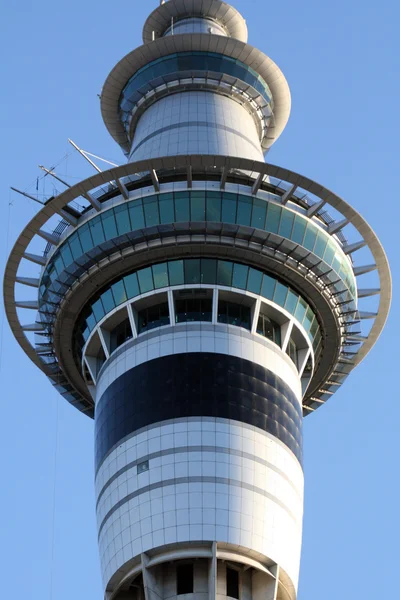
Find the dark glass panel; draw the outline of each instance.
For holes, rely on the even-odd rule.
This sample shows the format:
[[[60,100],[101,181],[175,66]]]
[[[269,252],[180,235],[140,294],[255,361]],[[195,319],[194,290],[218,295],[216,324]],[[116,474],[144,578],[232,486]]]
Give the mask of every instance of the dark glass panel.
[[[221,222],[221,205],[222,207],[221,194],[218,192],[207,192],[206,217],[206,221]]]
[[[236,223],[237,198],[236,194],[227,193],[223,193],[222,206],[222,215],[221,220],[225,223],[229,223],[233,224]]]
[[[332,265],[333,260],[335,255],[336,249],[334,242],[330,241],[329,241],[324,254],[324,260],[328,265]]]
[[[161,264],[153,265],[152,270],[153,268],[154,285],[156,289],[157,289],[169,286],[168,269],[167,263],[163,263]]]
[[[92,305],[92,309],[95,316],[97,322],[98,322],[105,316],[105,312],[101,299],[99,299]]]
[[[190,222],[190,208],[189,193],[185,192],[178,192],[174,194],[175,198],[175,206],[176,222]]]
[[[127,295],[128,299],[131,299],[141,294],[139,287],[137,275],[137,273],[136,272],[124,277],[124,282]]]
[[[201,259],[201,284],[216,284],[217,261],[214,259]]]
[[[85,253],[91,250],[94,246],[95,245],[92,239],[92,238],[88,224],[84,224],[78,231],[79,237],[81,242],[82,248]]]
[[[61,255],[62,255],[65,266],[66,267],[67,267],[73,262],[73,258],[68,242],[67,242],[61,247],[60,251]]]
[[[93,240],[94,246],[99,245],[105,241],[105,237],[103,228],[100,216],[94,218],[88,223],[90,232]]]
[[[276,284],[276,280],[269,276],[265,274],[264,273],[263,278],[261,291],[261,295],[266,298],[272,300],[274,296]]]
[[[245,328],[250,330],[251,318],[251,312],[250,307],[241,305],[223,300],[220,300],[218,304],[218,322],[237,326]]]
[[[117,226],[118,235],[122,235],[126,233],[131,231],[131,225],[129,216],[128,205],[121,205],[114,208],[116,222]]]
[[[327,244],[327,238],[326,234],[322,232],[318,232],[317,238],[314,250],[314,253],[321,258],[323,258]]]
[[[277,205],[269,202],[268,207],[266,223],[265,227],[266,231],[277,234],[279,230],[279,225],[281,214],[282,208]]]
[[[265,201],[257,198],[254,199],[252,215],[251,226],[260,229],[265,229],[265,223],[268,203]]]
[[[174,205],[173,194],[162,194],[159,198],[160,220],[162,224],[169,224],[175,222],[175,216]]]
[[[247,289],[253,293],[258,294],[260,294],[260,292],[262,281],[263,276],[262,272],[252,268],[250,268],[249,273],[247,285]]]
[[[123,280],[117,282],[111,286],[111,290],[112,290],[116,306],[117,306],[123,303],[128,299]]]
[[[171,286],[183,285],[185,281],[184,278],[184,271],[183,260],[176,261],[168,262],[169,280]]]
[[[293,315],[295,314],[296,309],[299,298],[300,297],[289,289],[288,294],[284,308]]]
[[[269,339],[280,346],[281,346],[281,327],[266,315],[260,312],[257,328],[257,333]]]
[[[247,289],[247,282],[249,267],[241,264],[233,264],[233,270],[232,287],[238,288],[243,290]]]
[[[282,284],[278,282],[277,282],[274,296],[273,300],[278,304],[283,307],[284,307],[285,304],[288,291],[288,288]]]
[[[317,228],[309,223],[307,227],[307,228],[303,244],[304,247],[311,251],[313,251],[317,235]]]
[[[239,572],[235,569],[228,567],[226,569],[226,595],[231,598],[239,600]]]
[[[168,303],[166,302],[155,306],[147,308],[139,312],[138,313],[138,334],[140,334],[153,329],[170,324],[169,310]]]
[[[151,267],[147,267],[149,268],[142,269],[137,272],[138,279],[139,283],[140,291],[141,294],[148,292],[154,289],[154,285],[152,271]]]
[[[176,299],[175,304],[175,314],[177,323],[188,322],[212,322],[212,298],[195,298],[181,299]]]
[[[253,198],[246,196],[240,195],[238,196],[237,219],[237,223],[245,226],[249,226],[251,222],[252,209],[253,205]]]
[[[290,239],[291,237],[295,215],[294,213],[288,210],[282,210],[282,216],[279,228],[279,235],[285,238]]]
[[[101,299],[104,309],[106,314],[113,310],[116,307],[113,295],[111,289],[110,289],[108,290],[102,294]]]
[[[118,235],[116,223],[114,214],[113,210],[109,210],[109,211],[103,214],[102,217],[103,226],[106,240],[110,240],[114,238]]]
[[[219,285],[231,287],[232,283],[232,279],[233,263],[226,261],[219,260],[217,268],[217,282]]]
[[[189,594],[193,594],[194,586],[194,582],[193,565],[191,562],[186,564],[178,564],[176,568],[177,595]]]
[[[307,224],[307,220],[296,215],[295,219],[292,233],[291,237],[292,241],[293,241],[298,244],[301,245],[303,244],[304,236]]]
[[[158,196],[153,196],[148,198],[144,198],[143,203],[145,218],[146,227],[151,227],[160,224],[160,220],[158,208]]]
[[[127,318],[114,329],[110,334],[110,352],[113,352],[124,343],[128,340],[132,338],[132,330],[130,324],[129,318]]]
[[[308,307],[308,305],[304,300],[303,298],[299,297],[299,301],[294,315],[297,320],[301,323],[302,323]]]
[[[69,245],[74,259],[76,259],[80,258],[83,254],[83,252],[81,244],[79,239],[77,235],[74,235],[70,237],[69,241]]]
[[[205,192],[191,192],[191,221],[205,221]]]
[[[145,227],[145,222],[143,208],[142,200],[138,199],[133,201],[129,203],[129,212],[132,229],[134,231]]]

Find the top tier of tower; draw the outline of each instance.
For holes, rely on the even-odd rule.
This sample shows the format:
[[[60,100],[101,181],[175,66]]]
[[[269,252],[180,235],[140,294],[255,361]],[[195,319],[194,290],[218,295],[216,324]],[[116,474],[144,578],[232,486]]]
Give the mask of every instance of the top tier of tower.
[[[145,23],[143,31],[143,42],[148,43],[158,38],[173,34],[192,33],[206,33],[233,38],[248,43],[248,32],[246,22],[240,13],[232,6],[220,0],[171,0],[167,1],[163,0],[157,9],[152,12]]]

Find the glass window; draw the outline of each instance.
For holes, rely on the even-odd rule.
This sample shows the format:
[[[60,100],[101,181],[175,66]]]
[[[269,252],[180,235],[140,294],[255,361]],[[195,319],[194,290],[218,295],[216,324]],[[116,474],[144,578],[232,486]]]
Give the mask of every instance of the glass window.
[[[336,250],[336,247],[334,243],[330,240],[329,239],[324,255],[324,260],[328,265],[332,265]]]
[[[57,257],[54,261],[54,266],[56,271],[58,275],[64,270],[64,265],[61,254],[59,254],[58,259]]]
[[[278,234],[279,229],[279,225],[281,213],[281,207],[273,203],[269,203],[268,206],[267,216],[265,229],[269,232]]]
[[[169,310],[167,301],[158,305],[150,307],[138,312],[138,334],[140,334],[153,329],[170,324]]]
[[[152,270],[153,268],[154,285],[156,289],[157,289],[169,286],[168,272],[168,268],[167,263],[160,263],[162,264],[153,265]]]
[[[299,297],[299,301],[294,315],[297,320],[301,323],[302,323],[308,307],[308,305],[304,300],[303,298]]]
[[[252,268],[250,268],[249,273],[247,287],[247,289],[253,293],[258,294],[260,294],[261,285],[263,276],[262,272]]]
[[[263,277],[261,293],[262,296],[268,299],[273,300],[276,284],[276,280],[269,276],[264,274]]]
[[[185,259],[184,264],[184,276],[185,284],[201,284],[200,265],[200,259]]]
[[[111,289],[108,290],[102,294],[101,299],[104,309],[106,314],[113,310],[115,307],[115,303],[113,295]]]
[[[317,235],[317,228],[310,224],[308,224],[303,244],[304,247],[311,251],[313,251]]]
[[[191,221],[205,221],[205,192],[191,192]]]
[[[218,304],[218,322],[237,326],[245,328],[250,330],[251,326],[251,314],[250,307],[241,305],[223,300],[220,300]]]
[[[118,235],[114,212],[113,210],[109,210],[109,211],[103,214],[102,217],[104,231],[106,240],[110,240],[114,238]]]
[[[207,192],[207,200],[206,219],[207,221],[220,222],[221,220],[221,194],[218,192]]]
[[[214,259],[201,259],[201,284],[215,284],[216,282],[217,261]]]
[[[263,200],[256,198],[254,201],[252,215],[251,226],[260,229],[264,229],[267,209],[267,202]]]
[[[81,244],[79,239],[77,235],[73,235],[69,240],[69,244],[74,260],[78,259],[79,258],[83,255],[83,252]]]
[[[219,285],[231,287],[232,283],[232,279],[233,263],[226,261],[219,260],[217,270],[217,282]]]
[[[85,253],[91,250],[94,246],[90,231],[89,226],[88,224],[84,224],[79,230],[79,237],[81,242],[82,248]]]
[[[222,206],[222,222],[234,224],[236,221],[237,197],[236,194],[228,193],[223,193]]]
[[[296,309],[299,298],[297,294],[296,294],[291,290],[289,288],[287,297],[284,308],[293,315],[295,314]]]
[[[175,204],[176,222],[190,222],[190,211],[189,194],[186,192],[179,192],[175,194]]]
[[[123,278],[128,299],[130,299],[140,295],[139,284],[138,285],[137,273],[133,273]]]
[[[247,282],[249,267],[241,264],[233,264],[233,270],[232,287],[238,288],[243,290],[247,289]]]
[[[239,572],[235,569],[227,567],[226,572],[226,595],[231,598],[239,600]]]
[[[290,338],[287,348],[286,352],[291,359],[298,368],[298,361],[297,348],[295,342],[291,339]]]
[[[92,309],[95,316],[97,322],[98,322],[104,317],[105,313],[102,303],[101,299],[99,299],[92,305]]]
[[[283,307],[285,306],[286,299],[288,291],[288,288],[282,284],[278,282],[276,282],[276,287],[274,296],[273,300],[279,305]]]
[[[308,307],[306,313],[305,317],[303,321],[303,326],[307,332],[309,332],[311,327],[312,322],[314,318],[314,316],[313,312],[310,307]]]
[[[132,338],[132,332],[130,324],[129,318],[127,318],[114,329],[110,334],[110,352],[113,352],[124,343],[128,340]]]
[[[95,317],[93,313],[90,313],[86,319],[86,322],[88,327],[90,331],[92,331],[96,325],[96,321]]]
[[[290,240],[293,227],[294,220],[295,214],[288,210],[282,210],[282,216],[279,228],[279,235]]]
[[[99,245],[105,241],[105,237],[102,224],[100,217],[93,218],[88,224],[90,232],[93,240],[94,246]]]
[[[199,321],[212,322],[212,298],[195,298],[181,299],[175,299],[175,309],[176,321],[177,323],[188,322],[195,322]]]
[[[327,244],[327,237],[323,232],[319,231],[317,236],[316,245],[315,243],[314,253],[321,258],[323,258]]]
[[[294,242],[300,245],[303,245],[303,242],[307,223],[306,219],[300,217],[296,215],[295,219],[292,233],[291,238]]]
[[[145,217],[146,227],[149,227],[157,225],[160,223],[157,198],[156,196],[151,196],[153,197],[145,198],[143,202]]]
[[[126,233],[131,231],[131,227],[128,209],[127,205],[120,205],[114,209],[118,235],[122,235]]]
[[[183,259],[178,261],[173,261],[168,263],[169,279],[170,285],[173,286],[180,285],[184,284],[184,274]]]
[[[121,280],[112,285],[111,288],[114,298],[116,306],[117,306],[127,301],[128,297],[125,289],[124,282]]]
[[[312,338],[314,339],[319,327],[318,322],[316,317],[315,317],[310,328],[310,333]]]
[[[257,329],[257,333],[269,339],[280,346],[281,346],[281,327],[271,319],[265,314],[264,314],[261,309],[258,321]]]
[[[178,564],[176,568],[177,590],[177,595],[188,594],[192,594],[194,589],[193,584],[194,579],[193,570],[193,564]]]
[[[247,196],[239,195],[238,199],[237,216],[237,223],[246,226],[250,226],[253,202],[253,199]]]
[[[175,217],[173,195],[171,194],[162,194],[159,198],[160,220],[162,224],[169,224],[175,222]]]
[[[68,267],[73,262],[73,258],[68,242],[66,242],[61,248],[60,252],[64,262],[65,266]]]
[[[147,267],[149,268],[142,269],[137,272],[140,290],[141,294],[148,292],[154,289],[153,276],[151,267]]]
[[[136,230],[141,229],[145,227],[145,223],[144,216],[142,201],[141,199],[129,202],[129,211],[130,219],[132,227],[132,230]]]

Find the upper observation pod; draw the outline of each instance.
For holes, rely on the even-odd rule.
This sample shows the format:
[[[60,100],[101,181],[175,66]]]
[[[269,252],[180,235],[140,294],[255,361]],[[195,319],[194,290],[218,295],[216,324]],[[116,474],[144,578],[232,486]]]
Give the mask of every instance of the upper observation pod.
[[[130,162],[154,157],[184,154],[215,154],[264,160],[264,154],[281,134],[289,118],[291,103],[290,91],[284,75],[273,61],[259,50],[247,44],[247,27],[244,19],[233,7],[219,0],[171,0],[160,5],[147,19],[143,33],[144,44],[124,57],[111,72],[104,85],[101,96],[101,111],[107,129],[123,150]]]

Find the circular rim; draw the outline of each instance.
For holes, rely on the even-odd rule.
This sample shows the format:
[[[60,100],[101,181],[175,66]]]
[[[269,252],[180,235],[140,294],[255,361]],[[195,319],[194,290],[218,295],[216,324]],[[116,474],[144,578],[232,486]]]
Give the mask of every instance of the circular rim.
[[[156,175],[157,170],[187,167],[189,171],[199,169],[216,168],[222,170],[222,179],[226,179],[230,170],[241,170],[250,172],[261,181],[263,176],[273,177],[299,187],[316,196],[342,214],[348,222],[354,226],[369,249],[374,258],[380,281],[380,303],[370,333],[349,365],[350,371],[361,362],[373,347],[382,332],[390,310],[392,285],[390,269],[386,255],[375,233],[365,220],[347,203],[331,191],[308,178],[283,168],[269,164],[240,158],[206,155],[191,155],[159,158],[123,165],[95,175],[77,184],[49,201],[28,224],[21,233],[12,250],[6,266],[4,278],[4,301],[7,318],[15,338],[28,356],[46,375],[51,375],[49,367],[42,361],[25,335],[23,327],[18,318],[17,308],[20,304],[15,297],[15,285],[22,282],[18,275],[19,266],[30,243],[50,218],[61,211],[69,203],[81,195],[89,195],[90,191],[109,182],[141,172],[152,172]]]
[[[289,119],[291,107],[291,96],[288,84],[281,70],[269,57],[259,50],[246,43],[230,38],[206,34],[181,34],[158,39],[134,50],[123,58],[111,71],[104,84],[101,95],[101,111],[103,120],[109,133],[125,152],[129,152],[130,146],[124,127],[120,120],[119,113],[119,100],[123,89],[130,78],[142,67],[156,59],[176,53],[192,51],[215,52],[239,60],[254,70],[265,80],[271,91],[274,104],[274,126],[269,129],[269,148],[277,140],[283,131]]]
[[[246,43],[248,39],[248,31],[245,19],[234,7],[220,0],[190,0],[169,0],[154,10],[146,20],[143,30],[143,43],[150,43],[153,39],[153,31],[156,39],[162,37],[166,30],[170,27],[172,18],[177,19],[196,17],[200,17],[209,18],[221,24],[231,37]]]

